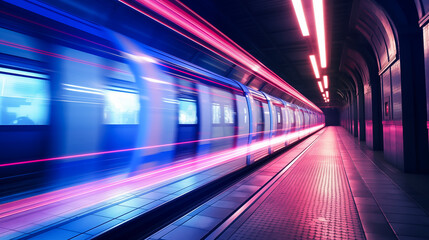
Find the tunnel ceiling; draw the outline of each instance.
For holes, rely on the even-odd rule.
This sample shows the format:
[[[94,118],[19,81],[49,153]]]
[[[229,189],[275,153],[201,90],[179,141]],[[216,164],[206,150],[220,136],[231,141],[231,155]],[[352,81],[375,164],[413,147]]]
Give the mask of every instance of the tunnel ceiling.
[[[203,1],[183,0],[182,2],[207,20],[267,66],[317,105],[322,107],[326,105],[317,86],[317,82],[309,60],[309,54],[318,54],[316,32],[314,24],[312,4],[312,0],[302,0],[310,31],[310,37],[304,38],[301,33],[292,4],[292,0],[207,0]],[[337,88],[341,88],[339,69],[342,54],[346,38],[349,32],[349,25],[353,1],[347,0],[325,0],[325,20],[327,44],[328,68],[323,72],[329,75],[331,99],[330,106],[340,106],[342,100],[339,94],[335,94]]]

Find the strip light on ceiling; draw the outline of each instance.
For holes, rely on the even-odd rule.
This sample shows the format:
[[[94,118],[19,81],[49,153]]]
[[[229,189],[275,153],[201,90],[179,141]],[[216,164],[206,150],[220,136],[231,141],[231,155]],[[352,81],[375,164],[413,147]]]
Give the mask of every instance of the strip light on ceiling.
[[[313,0],[313,5],[315,20],[316,30],[318,42],[320,61],[320,63],[322,68],[327,68],[326,49],[325,28],[324,19],[323,0]]]
[[[328,78],[325,74],[323,77],[324,87],[326,90],[328,87]]]
[[[316,78],[319,79],[320,77],[320,76],[317,64],[315,55],[310,55],[310,57],[309,55],[310,59],[314,72]]]
[[[306,21],[305,15],[303,9],[302,3],[301,0],[292,0],[293,5],[298,21],[300,27],[302,32],[303,36],[309,36],[309,32],[308,27]]]
[[[321,81],[318,81],[318,85],[321,92],[322,93],[324,93],[324,89]]]
[[[329,91],[326,91],[325,95],[327,99],[328,98],[329,100]]]

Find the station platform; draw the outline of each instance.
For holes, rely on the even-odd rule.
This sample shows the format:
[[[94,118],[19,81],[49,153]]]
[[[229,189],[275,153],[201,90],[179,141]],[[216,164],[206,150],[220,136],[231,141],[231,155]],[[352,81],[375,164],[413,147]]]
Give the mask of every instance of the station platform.
[[[429,198],[427,186],[429,176],[404,174],[391,167],[378,156],[355,140],[346,130],[340,127],[328,127],[279,157],[269,166],[221,194],[219,196],[156,233],[149,239],[326,239],[429,239],[429,218],[427,205]],[[276,175],[270,176],[266,174],[274,166],[283,167]],[[254,190],[247,182],[258,181],[261,186],[258,190]],[[241,202],[250,192],[254,195]]]
[[[260,166],[239,177],[211,196],[171,219],[164,219],[164,223],[142,235],[128,226],[144,230],[145,226],[141,221],[147,214],[158,215],[158,211],[176,199],[186,199],[192,192],[212,184],[216,176],[235,167],[233,163],[220,165],[196,174],[183,175],[180,179],[174,179],[167,175],[169,183],[160,185],[143,185],[156,180],[151,176],[141,175],[129,182],[124,182],[125,186],[111,186],[115,179],[106,184],[85,186],[92,191],[84,192],[86,188],[72,189],[52,195],[37,196],[9,205],[2,205],[0,212],[6,216],[0,219],[0,239],[116,239],[120,236],[127,239],[285,239],[429,239],[429,176],[403,173],[392,167],[382,159],[382,154],[369,150],[341,127],[326,127],[304,139],[291,148],[281,151],[274,158],[262,160]],[[19,210],[7,216],[7,207]],[[186,166],[177,165],[177,171]],[[127,191],[131,187],[139,191]],[[113,196],[106,201],[98,200]],[[173,205],[173,210],[182,207]]]

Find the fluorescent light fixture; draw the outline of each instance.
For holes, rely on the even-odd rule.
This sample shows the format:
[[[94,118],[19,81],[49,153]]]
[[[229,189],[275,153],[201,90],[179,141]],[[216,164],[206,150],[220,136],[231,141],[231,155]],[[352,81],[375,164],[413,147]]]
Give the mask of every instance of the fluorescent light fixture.
[[[322,68],[326,68],[327,64],[326,55],[326,45],[324,19],[323,0],[313,0],[313,5],[315,20],[316,30],[318,42],[319,51],[320,59],[320,63]]]
[[[324,87],[326,90],[328,87],[328,78],[325,74],[323,77]]]
[[[329,91],[325,91],[327,92],[325,94],[328,99],[329,97]]]
[[[320,77],[320,76],[317,64],[315,55],[310,55],[310,57],[309,55],[310,59],[315,75],[315,76],[318,80]]]
[[[324,98],[326,97],[324,92],[322,95]]]
[[[321,92],[323,93],[324,91],[322,84],[322,82],[320,81],[318,81],[318,85]]]
[[[305,15],[303,9],[302,3],[301,0],[292,0],[293,5],[298,21],[300,27],[302,32],[303,36],[309,36],[309,32],[308,27],[306,21]]]

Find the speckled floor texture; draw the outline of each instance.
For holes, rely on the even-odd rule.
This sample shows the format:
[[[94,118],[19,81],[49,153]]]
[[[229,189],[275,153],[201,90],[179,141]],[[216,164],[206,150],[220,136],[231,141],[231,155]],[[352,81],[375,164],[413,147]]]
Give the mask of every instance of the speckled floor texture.
[[[406,188],[402,188],[396,183],[394,178],[389,177],[360,144],[344,129],[340,127],[327,127],[318,139],[298,161],[279,179],[277,184],[263,195],[220,235],[217,239],[402,239],[406,240],[429,239],[429,217],[427,211],[408,193]]]

